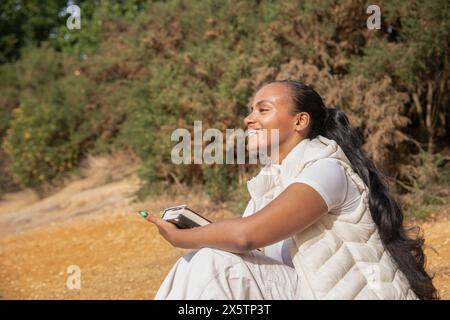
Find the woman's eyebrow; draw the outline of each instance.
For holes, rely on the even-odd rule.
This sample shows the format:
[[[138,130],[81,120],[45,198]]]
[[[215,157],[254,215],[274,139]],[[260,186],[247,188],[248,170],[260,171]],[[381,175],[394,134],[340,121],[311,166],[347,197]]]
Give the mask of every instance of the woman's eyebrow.
[[[259,106],[266,103],[269,104],[273,105],[273,103],[271,101],[267,100],[261,100],[257,102],[256,105],[257,106]],[[253,109],[253,106],[251,105],[248,106],[250,107],[248,108]]]
[[[266,104],[265,103],[273,105],[273,103],[271,101],[267,100],[261,100],[257,102],[256,106],[258,106],[262,104]]]

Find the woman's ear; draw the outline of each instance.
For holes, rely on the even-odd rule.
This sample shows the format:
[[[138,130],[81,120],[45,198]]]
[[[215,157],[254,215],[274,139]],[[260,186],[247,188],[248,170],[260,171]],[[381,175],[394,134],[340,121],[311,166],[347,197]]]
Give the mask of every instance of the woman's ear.
[[[299,132],[304,132],[309,127],[310,121],[310,117],[308,113],[304,112],[301,112],[296,115],[295,124],[295,130]]]

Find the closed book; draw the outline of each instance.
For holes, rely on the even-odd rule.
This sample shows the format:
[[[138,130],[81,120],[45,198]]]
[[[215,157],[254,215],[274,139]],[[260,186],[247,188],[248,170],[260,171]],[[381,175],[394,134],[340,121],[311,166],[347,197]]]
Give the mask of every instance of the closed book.
[[[178,227],[182,229],[191,228],[202,226],[212,223],[211,221],[201,215],[190,208],[186,205],[178,205],[180,206],[171,207],[164,210],[161,219],[174,223]]]

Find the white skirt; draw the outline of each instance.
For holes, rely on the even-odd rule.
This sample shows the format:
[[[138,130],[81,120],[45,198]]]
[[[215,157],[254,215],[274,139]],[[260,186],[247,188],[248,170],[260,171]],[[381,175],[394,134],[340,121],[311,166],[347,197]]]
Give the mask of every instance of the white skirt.
[[[155,300],[169,300],[176,299],[183,300],[187,299],[196,300],[210,299],[217,300],[248,299],[257,300],[284,299],[288,300],[300,299],[299,284],[299,278],[295,269],[266,256],[257,250],[239,254],[232,253],[216,249],[204,248],[190,252],[179,259],[172,268],[164,280],[155,296]]]

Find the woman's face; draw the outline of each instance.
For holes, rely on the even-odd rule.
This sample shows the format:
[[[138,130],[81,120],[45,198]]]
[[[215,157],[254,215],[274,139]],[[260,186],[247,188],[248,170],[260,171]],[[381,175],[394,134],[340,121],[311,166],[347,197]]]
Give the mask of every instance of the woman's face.
[[[258,90],[253,98],[251,106],[251,112],[244,120],[248,130],[248,139],[247,150],[252,151],[266,148],[270,154],[271,144],[277,142],[272,140],[272,130],[277,128],[278,132],[279,149],[281,153],[284,144],[295,139],[297,140],[294,145],[298,142],[298,135],[296,129],[297,116],[292,111],[292,101],[290,89],[288,85],[279,83],[271,83]]]

